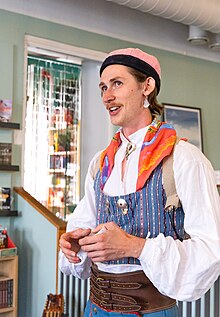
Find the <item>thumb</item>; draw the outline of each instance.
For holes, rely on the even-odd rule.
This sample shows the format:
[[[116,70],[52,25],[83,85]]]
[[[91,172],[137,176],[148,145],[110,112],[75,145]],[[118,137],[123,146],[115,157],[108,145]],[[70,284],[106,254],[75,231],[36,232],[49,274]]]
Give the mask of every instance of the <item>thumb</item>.
[[[90,232],[93,234],[102,233],[106,231],[107,229],[105,225],[106,224],[100,224]]]

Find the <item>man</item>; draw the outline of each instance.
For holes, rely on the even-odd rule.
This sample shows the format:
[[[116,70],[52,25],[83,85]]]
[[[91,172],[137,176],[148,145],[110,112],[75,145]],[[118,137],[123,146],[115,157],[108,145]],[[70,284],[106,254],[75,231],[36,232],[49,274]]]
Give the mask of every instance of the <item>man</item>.
[[[176,133],[173,127],[156,119],[156,115],[161,113],[162,107],[157,101],[156,97],[160,89],[160,65],[156,58],[138,49],[129,48],[114,51],[107,56],[100,69],[100,87],[103,102],[113,124],[121,127],[115,135],[107,149],[96,155],[90,164],[85,184],[85,195],[70,218],[67,227],[67,232],[60,237],[60,269],[66,274],[70,274],[83,279],[90,277],[90,298],[85,309],[85,316],[147,316],[153,317],[162,316],[175,317],[179,315],[175,300],[195,300],[202,296],[212,285],[220,274],[220,210],[219,197],[215,183],[215,177],[210,163],[198,149],[184,140],[177,141]],[[165,206],[170,197],[165,189],[165,178],[170,184],[174,178],[180,205]],[[165,172],[165,161],[173,155],[172,174]]]

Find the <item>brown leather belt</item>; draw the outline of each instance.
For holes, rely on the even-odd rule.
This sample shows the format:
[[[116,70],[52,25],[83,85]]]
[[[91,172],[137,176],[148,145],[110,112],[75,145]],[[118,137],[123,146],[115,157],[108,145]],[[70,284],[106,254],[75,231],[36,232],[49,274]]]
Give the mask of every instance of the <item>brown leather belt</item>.
[[[106,273],[98,270],[97,266],[93,265],[91,270],[90,285],[90,300],[103,309],[107,310],[123,312],[137,312],[141,314],[154,312],[171,308],[177,304],[175,300],[161,294],[154,286],[146,276],[143,271],[140,271],[128,273],[116,274]]]

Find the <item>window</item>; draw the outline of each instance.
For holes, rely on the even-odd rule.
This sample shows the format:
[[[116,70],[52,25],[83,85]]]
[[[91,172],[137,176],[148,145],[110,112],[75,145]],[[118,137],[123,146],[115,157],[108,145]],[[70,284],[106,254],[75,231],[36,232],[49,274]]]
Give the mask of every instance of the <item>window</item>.
[[[84,181],[90,160],[96,152],[105,147],[112,134],[107,112],[102,104],[98,87],[100,62],[106,57],[106,53],[78,47],[25,34],[25,52],[24,69],[27,100],[24,104],[24,114],[22,131],[24,146],[22,153],[22,182],[24,189],[58,216],[66,220],[84,193]],[[80,146],[84,148],[81,155]]]
[[[28,55],[27,88],[27,101],[25,125],[25,142],[24,165],[24,188],[34,197],[59,217],[66,220],[79,200],[79,178],[80,174],[79,153],[81,106],[81,88],[80,84],[81,70],[81,65],[63,62],[40,56]]]

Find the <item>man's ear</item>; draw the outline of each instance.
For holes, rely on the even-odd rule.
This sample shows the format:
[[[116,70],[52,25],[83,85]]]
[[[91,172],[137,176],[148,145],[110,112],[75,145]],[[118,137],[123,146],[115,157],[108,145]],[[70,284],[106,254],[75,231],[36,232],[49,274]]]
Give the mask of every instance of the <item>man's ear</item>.
[[[154,91],[156,83],[155,85],[155,81],[154,78],[150,77],[149,77],[145,80],[143,88],[143,93],[146,98],[152,91]]]

